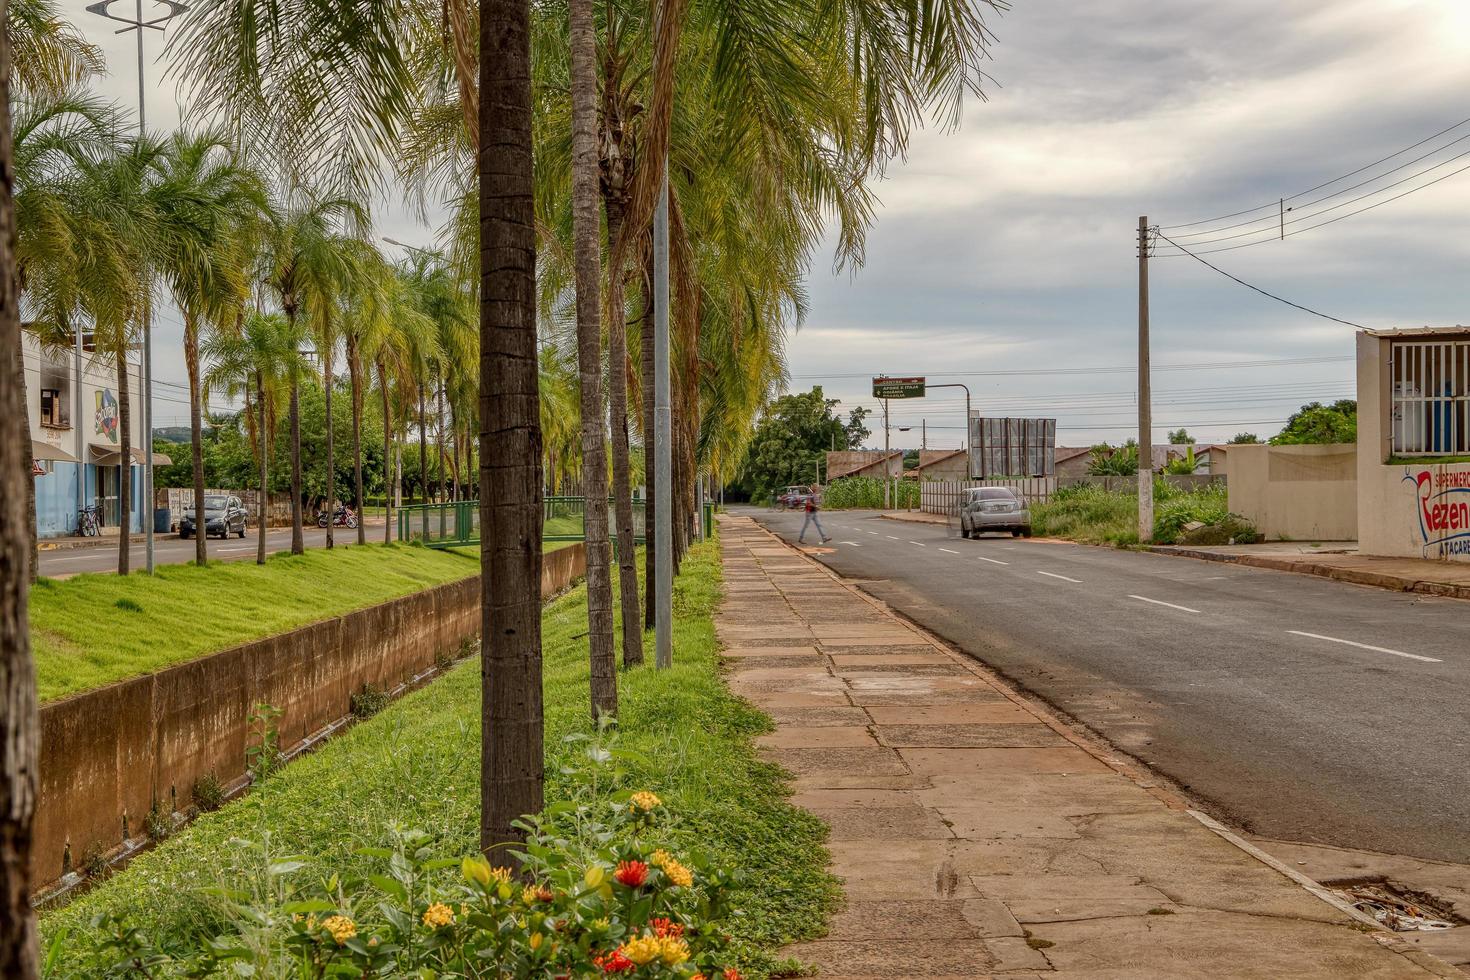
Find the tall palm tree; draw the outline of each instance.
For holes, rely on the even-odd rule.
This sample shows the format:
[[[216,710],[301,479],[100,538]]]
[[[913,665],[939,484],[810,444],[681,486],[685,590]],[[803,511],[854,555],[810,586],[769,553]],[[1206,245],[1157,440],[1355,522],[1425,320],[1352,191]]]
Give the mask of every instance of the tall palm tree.
[[[542,810],[544,782],[540,574],[541,570],[542,472],[536,359],[535,261],[530,28],[530,0],[480,0],[480,68],[479,211],[481,224],[480,369],[480,519],[482,539],[482,714],[481,847],[488,850],[523,840],[524,832],[515,826],[520,815]]]
[[[5,13],[5,30],[13,52],[11,96],[37,95],[56,98],[106,71],[105,60],[101,49],[87,41],[73,25],[61,16],[56,6],[48,0],[9,0]]]
[[[330,322],[333,304],[349,274],[351,238],[361,239],[369,222],[365,207],[355,201],[343,198],[325,198],[300,191],[284,204],[268,213],[262,234],[261,279],[277,298],[292,333],[301,332],[305,340],[305,325],[298,322],[304,312],[318,334],[319,354],[326,323]],[[288,413],[291,445],[292,513],[292,554],[304,554],[300,434],[299,387],[303,374],[294,370],[289,374],[290,390]],[[356,233],[349,237],[340,232],[343,225]],[[333,479],[329,460],[328,479]]]
[[[291,385],[291,378],[300,376],[308,370],[301,352],[301,332],[282,316],[251,310],[243,317],[241,329],[236,332],[218,331],[206,339],[202,352],[209,368],[204,377],[204,392],[218,391],[229,397],[240,397],[245,403],[246,420],[259,474],[259,491],[257,501],[257,564],[265,564],[269,485],[269,457],[278,423],[280,401]]]
[[[364,394],[365,358],[369,359],[383,332],[390,329],[395,297],[398,292],[391,270],[375,246],[367,242],[358,242],[352,263],[355,274],[343,299],[340,321],[350,386],[353,448],[354,500],[360,511],[364,500],[361,435]],[[357,543],[364,544],[366,540],[365,520],[358,520]],[[385,436],[388,431],[389,419],[384,411]],[[391,502],[387,514],[387,523],[392,524]],[[385,468],[389,458],[385,447]]]
[[[616,662],[614,648],[607,501],[607,461],[603,417],[600,280],[601,276],[601,222],[598,210],[597,89],[595,27],[592,0],[569,0],[571,51],[572,128],[572,184],[576,293],[577,348],[580,379],[581,443],[588,606],[591,706],[594,717],[617,714]]]
[[[160,226],[160,270],[183,320],[183,342],[189,388],[192,469],[195,513],[203,515],[205,490],[202,438],[200,379],[200,345],[202,329],[232,330],[236,327],[249,294],[253,243],[267,205],[263,182],[255,171],[243,164],[226,134],[215,132],[195,134],[180,132],[167,141],[159,158],[158,172],[147,193]],[[195,534],[195,562],[201,566],[207,562],[205,534]]]
[[[39,971],[35,914],[31,901],[31,839],[36,796],[39,731],[36,692],[27,609],[32,564],[26,484],[32,484],[24,391],[24,374],[8,369],[0,372],[0,887],[0,976],[34,980]],[[14,172],[10,112],[11,75],[9,31],[0,37],[0,354],[21,351],[18,282],[15,274],[16,258],[12,251],[16,230],[12,181]]]

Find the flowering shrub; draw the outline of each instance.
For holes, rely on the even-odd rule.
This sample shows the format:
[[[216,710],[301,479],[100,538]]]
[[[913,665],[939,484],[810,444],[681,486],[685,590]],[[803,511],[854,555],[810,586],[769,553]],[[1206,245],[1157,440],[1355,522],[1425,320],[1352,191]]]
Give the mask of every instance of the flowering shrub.
[[[383,863],[362,881],[309,880],[306,860],[270,854],[270,841],[238,844],[260,857],[261,877],[245,889],[212,889],[221,909],[221,928],[197,950],[160,950],[123,920],[99,915],[83,939],[92,944],[83,975],[174,977],[246,976],[269,977],[578,978],[607,976],[739,980],[730,964],[723,922],[731,913],[725,898],[736,878],[697,852],[680,855],[654,844],[674,817],[652,791],[618,792],[592,779],[579,798],[548,807],[542,814],[519,822],[527,837],[524,847],[506,856],[516,870],[478,855],[456,859],[437,855],[431,837],[419,831],[397,831],[391,847],[360,852]],[[586,756],[599,766],[614,767],[619,754],[604,734],[590,741]],[[62,933],[52,945],[54,953],[73,938]]]

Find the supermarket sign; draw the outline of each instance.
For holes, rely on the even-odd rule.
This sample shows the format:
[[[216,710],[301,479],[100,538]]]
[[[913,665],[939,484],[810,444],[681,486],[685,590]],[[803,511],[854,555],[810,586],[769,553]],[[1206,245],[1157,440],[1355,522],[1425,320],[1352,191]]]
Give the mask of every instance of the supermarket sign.
[[[922,377],[892,378],[885,377],[873,377],[872,382],[872,393],[874,398],[889,399],[921,398],[925,396],[926,379]]]

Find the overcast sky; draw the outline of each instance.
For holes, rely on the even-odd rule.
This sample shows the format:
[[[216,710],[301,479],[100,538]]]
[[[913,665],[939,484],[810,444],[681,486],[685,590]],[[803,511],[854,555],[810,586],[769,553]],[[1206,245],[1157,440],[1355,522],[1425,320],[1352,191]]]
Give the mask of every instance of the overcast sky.
[[[811,315],[788,343],[792,390],[819,384],[845,406],[877,406],[869,392],[872,374],[927,375],[931,384],[965,381],[986,414],[1056,417],[1062,445],[1127,439],[1136,422],[1137,220],[1142,213],[1199,252],[1258,239],[1199,244],[1270,224],[1199,234],[1269,212],[1184,228],[1167,227],[1257,207],[1358,169],[1470,117],[1470,3],[1465,0],[1120,0],[1098,5],[1066,0],[1014,0],[1014,10],[988,18],[997,36],[987,102],[972,101],[957,132],[923,131],[877,189],[882,203],[862,270],[833,276],[825,250],[811,273]],[[1222,441],[1242,430],[1269,436],[1301,402],[1353,396],[1352,328],[1317,318],[1249,291],[1186,256],[1151,263],[1156,439],[1181,424],[1202,441]],[[1224,270],[1303,305],[1370,327],[1470,323],[1465,286],[1470,247],[1469,172],[1374,210],[1281,240],[1206,256]],[[1305,217],[1470,151],[1470,124],[1349,180],[1298,198]],[[928,420],[930,446],[962,445],[963,394],[956,389],[893,405],[894,446],[918,446],[921,420]],[[133,40],[115,38],[75,0],[74,16],[107,51],[112,73],[105,90],[129,106],[137,103]],[[156,376],[175,385],[184,382],[177,316],[166,312],[157,328]],[[152,63],[148,109],[151,126],[166,127],[179,118],[174,87]],[[1324,216],[1336,217],[1469,165],[1470,156]],[[433,234],[400,214],[379,218],[386,235],[427,244]],[[1432,151],[1434,156],[1313,207],[1310,202]],[[186,420],[185,405],[159,400],[158,425]],[[161,386],[160,399],[183,394]],[[150,36],[150,59],[162,45]],[[882,445],[880,424],[869,444]]]

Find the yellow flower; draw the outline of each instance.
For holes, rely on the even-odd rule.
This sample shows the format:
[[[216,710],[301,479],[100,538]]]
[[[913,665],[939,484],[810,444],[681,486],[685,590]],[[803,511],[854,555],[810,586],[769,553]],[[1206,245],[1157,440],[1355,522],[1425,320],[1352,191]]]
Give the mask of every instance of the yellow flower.
[[[657,849],[650,858],[649,863],[662,869],[671,863],[676,863],[672,855],[666,849]]]
[[[688,960],[690,955],[690,950],[684,939],[672,936],[665,936],[657,940],[660,946],[659,957],[665,965],[673,966]]]
[[[490,877],[501,884],[509,884],[512,880],[512,870],[506,867],[496,867],[489,870]]]
[[[662,865],[662,870],[672,884],[679,887],[689,888],[693,882],[692,872],[678,861],[670,859],[666,864]]]
[[[602,917],[592,921],[591,925],[592,931],[602,932],[607,931],[611,927],[610,918]]]
[[[530,949],[534,950],[538,950],[544,941],[543,933],[537,932],[532,934],[529,940]]]
[[[660,798],[652,792],[644,790],[632,793],[630,810],[647,812],[662,804]]]
[[[424,925],[432,930],[452,924],[454,920],[454,914],[450,907],[442,903],[436,903],[430,905],[423,915],[422,920]]]
[[[333,915],[324,920],[321,925],[324,929],[330,933],[333,939],[338,945],[342,945],[357,934],[355,923],[348,917],[341,915]]]
[[[645,965],[662,956],[663,949],[663,940],[648,934],[627,940],[623,945],[620,950],[625,957],[640,966]]]

